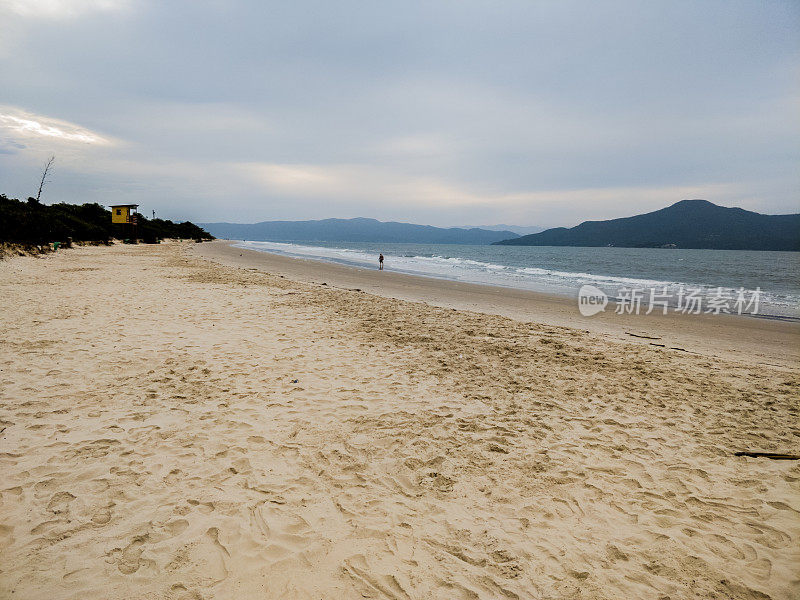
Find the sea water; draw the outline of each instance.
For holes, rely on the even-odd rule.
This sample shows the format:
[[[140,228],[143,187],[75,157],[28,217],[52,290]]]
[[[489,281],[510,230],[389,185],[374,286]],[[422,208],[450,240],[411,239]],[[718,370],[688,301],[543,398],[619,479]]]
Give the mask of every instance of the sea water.
[[[628,290],[641,290],[642,310],[646,310],[650,289],[655,290],[660,297],[667,297],[673,310],[689,292],[703,298],[702,313],[714,304],[708,302],[714,296],[732,299],[727,305],[730,312],[737,312],[734,298],[744,296],[749,302],[758,289],[758,315],[800,318],[800,252],[595,247],[544,247],[438,244],[293,242],[243,241],[236,245],[248,249],[377,269],[377,257],[381,252],[385,257],[385,270],[476,283],[524,289],[576,297],[582,285],[592,285],[604,291],[613,300],[629,294]],[[752,305],[744,313],[752,312]]]

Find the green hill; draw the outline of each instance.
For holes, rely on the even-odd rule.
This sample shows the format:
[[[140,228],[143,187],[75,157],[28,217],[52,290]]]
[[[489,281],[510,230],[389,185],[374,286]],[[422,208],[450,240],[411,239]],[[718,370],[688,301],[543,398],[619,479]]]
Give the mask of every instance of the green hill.
[[[545,246],[566,246],[667,247],[710,249],[763,250],[800,251],[800,214],[778,215],[765,215],[737,208],[721,207],[705,200],[682,200],[661,210],[631,217],[602,221],[588,221],[572,228],[553,228],[540,233],[495,242],[502,245]]]

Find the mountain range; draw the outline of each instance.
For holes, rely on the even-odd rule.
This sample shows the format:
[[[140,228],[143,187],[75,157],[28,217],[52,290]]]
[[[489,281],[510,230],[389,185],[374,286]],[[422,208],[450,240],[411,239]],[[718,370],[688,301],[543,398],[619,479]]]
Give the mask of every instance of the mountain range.
[[[496,225],[465,225],[460,227],[468,229],[475,228],[493,231],[510,231],[516,234],[523,235],[538,233],[543,231],[547,228],[536,226],[524,226],[504,224],[498,224]]]
[[[800,214],[776,215],[766,215],[738,208],[721,207],[705,200],[695,199],[681,201],[660,210],[630,217],[601,221],[587,221],[571,228],[553,228],[539,233],[512,238],[494,243],[501,245],[540,246],[567,246],[668,247],[706,249],[766,250],[800,251]]]
[[[519,235],[509,230],[493,231],[477,228],[446,228],[395,222],[382,222],[374,219],[362,218],[332,219],[301,221],[268,221],[252,224],[222,223],[206,223],[201,225],[215,237],[240,240],[288,242],[292,241],[315,242],[362,242],[393,243],[397,242],[443,244],[466,244],[485,245],[515,237]]]
[[[223,223],[199,223],[215,237],[258,241],[299,242],[347,242],[502,245],[559,246],[674,247],[678,248],[800,251],[800,214],[766,215],[738,208],[721,207],[705,200],[681,200],[661,210],[629,217],[600,221],[587,221],[571,228],[560,227],[520,236],[527,228],[511,226],[459,227],[446,228],[397,222],[384,222],[367,218],[311,220],[305,221],[267,221],[251,224]]]

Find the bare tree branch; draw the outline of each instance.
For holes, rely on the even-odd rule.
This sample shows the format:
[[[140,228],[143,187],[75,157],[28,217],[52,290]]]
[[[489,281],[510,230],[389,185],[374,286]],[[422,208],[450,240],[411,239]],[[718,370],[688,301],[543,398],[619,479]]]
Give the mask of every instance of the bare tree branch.
[[[45,166],[36,198],[37,202],[39,202],[42,190],[43,187],[46,181],[46,178],[53,164],[55,159],[55,155],[52,155],[48,160]]]

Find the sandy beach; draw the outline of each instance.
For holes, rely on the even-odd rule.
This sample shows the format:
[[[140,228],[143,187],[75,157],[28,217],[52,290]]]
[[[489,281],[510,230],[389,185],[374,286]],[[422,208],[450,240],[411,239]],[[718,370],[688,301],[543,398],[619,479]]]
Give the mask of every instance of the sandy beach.
[[[372,270],[307,259],[300,259],[235,247],[235,242],[219,240],[194,247],[191,252],[223,265],[267,271],[294,280],[318,285],[322,283],[347,290],[360,290],[373,295],[424,303],[436,306],[503,316],[519,321],[574,328],[612,339],[680,351],[698,353],[708,357],[732,358],[746,363],[794,368],[800,365],[800,322],[748,316],[718,315],[683,315],[670,312],[665,316],[657,311],[650,313],[616,315],[612,303],[604,313],[584,318],[577,309],[577,299],[525,290],[475,284],[390,272],[376,273]]]
[[[575,302],[539,294],[343,267],[250,252],[218,242],[78,248],[45,256],[0,261],[0,597],[25,599],[250,598],[792,599],[800,596],[800,461],[735,456],[737,450],[800,454],[800,332],[797,323],[735,317],[580,317]]]

